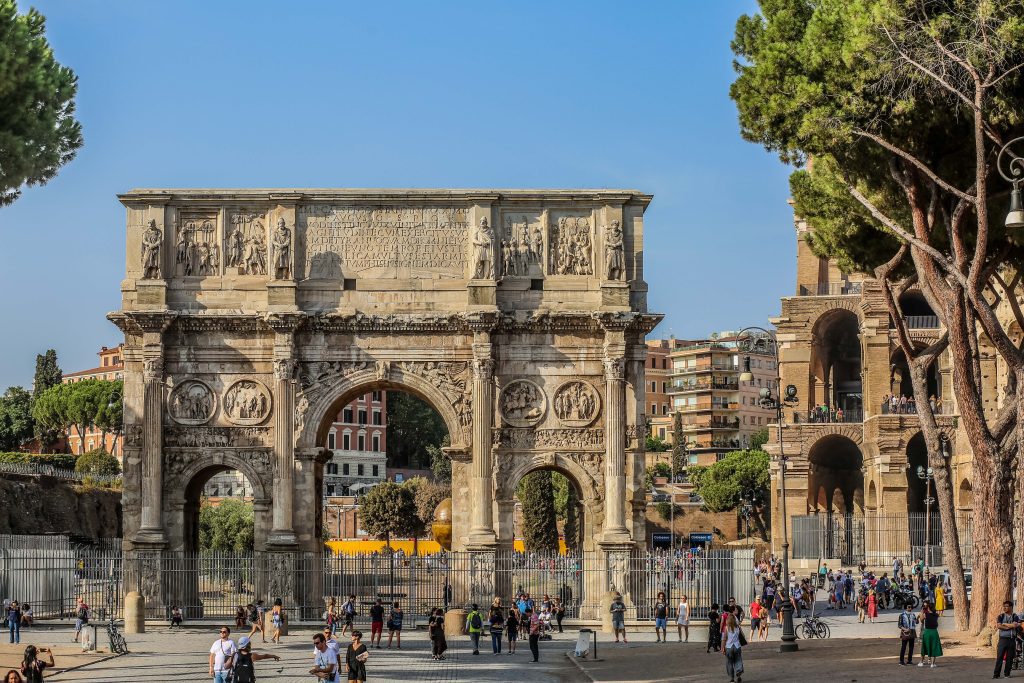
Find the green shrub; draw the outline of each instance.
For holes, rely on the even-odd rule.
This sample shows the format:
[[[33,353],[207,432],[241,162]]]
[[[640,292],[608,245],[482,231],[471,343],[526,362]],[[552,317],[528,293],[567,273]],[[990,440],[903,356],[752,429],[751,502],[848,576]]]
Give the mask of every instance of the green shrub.
[[[118,460],[113,456],[102,450],[94,450],[78,456],[74,468],[77,473],[88,475],[95,477],[107,477],[119,475],[121,470]]]
[[[47,465],[61,469],[74,470],[76,465],[76,457],[71,454],[39,454],[19,452],[0,452],[0,463],[19,464],[28,464]]]

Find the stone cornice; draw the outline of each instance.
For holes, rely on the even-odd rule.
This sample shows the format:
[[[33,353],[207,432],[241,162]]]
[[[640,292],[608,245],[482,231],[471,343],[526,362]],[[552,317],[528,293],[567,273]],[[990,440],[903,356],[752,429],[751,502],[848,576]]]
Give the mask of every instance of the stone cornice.
[[[636,190],[623,189],[452,189],[291,188],[235,189],[173,189],[169,188],[143,189],[139,188],[117,196],[125,206],[164,204],[256,203],[271,205],[286,202],[340,202],[347,203],[370,202],[418,203],[429,202],[461,202],[481,204],[496,202],[542,202],[550,204],[586,202],[600,204],[635,204],[646,208],[654,197]]]
[[[178,312],[167,310],[161,311],[144,311],[112,312],[107,315],[107,319],[122,330],[124,334],[135,333],[158,332],[162,333],[168,329],[178,316]]]

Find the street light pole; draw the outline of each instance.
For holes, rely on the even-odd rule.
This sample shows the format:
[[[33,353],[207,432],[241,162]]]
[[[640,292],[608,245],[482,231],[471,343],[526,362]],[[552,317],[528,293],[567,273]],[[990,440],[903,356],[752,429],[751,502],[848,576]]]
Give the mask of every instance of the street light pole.
[[[789,544],[786,496],[786,465],[787,459],[784,453],[783,436],[782,432],[785,403],[796,403],[796,386],[786,386],[785,397],[782,393],[782,381],[777,342],[771,332],[759,327],[748,327],[737,333],[737,346],[747,353],[759,351],[772,357],[775,364],[777,397],[772,397],[770,388],[763,388],[760,393],[762,407],[775,409],[777,420],[779,459],[779,487],[783,537],[782,554],[783,576],[781,582],[786,597],[781,606],[783,617],[783,632],[779,649],[780,653],[795,652],[800,648],[797,643],[793,620],[793,607],[791,599],[789,583]],[[744,361],[744,371],[740,376],[740,381],[752,381],[753,376],[750,371],[749,354]]]
[[[934,476],[933,468],[929,467],[918,466],[917,471],[917,476],[925,482],[926,488],[924,502],[926,506],[926,524],[925,547],[925,571],[930,570],[930,506],[935,500],[931,495],[932,483]]]

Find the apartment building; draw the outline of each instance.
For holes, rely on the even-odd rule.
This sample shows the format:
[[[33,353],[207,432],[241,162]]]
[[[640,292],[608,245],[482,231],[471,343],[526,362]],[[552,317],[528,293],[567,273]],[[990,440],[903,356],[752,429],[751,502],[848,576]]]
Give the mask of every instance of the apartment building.
[[[124,343],[114,347],[102,347],[98,353],[100,365],[90,369],[64,374],[62,381],[67,384],[89,379],[111,380],[123,380],[124,366],[123,353]],[[111,433],[103,434],[100,430],[93,428],[87,429],[84,435],[79,433],[77,427],[73,427],[69,430],[68,445],[71,453],[77,454],[101,448],[119,459],[121,458],[122,439],[117,435]]]

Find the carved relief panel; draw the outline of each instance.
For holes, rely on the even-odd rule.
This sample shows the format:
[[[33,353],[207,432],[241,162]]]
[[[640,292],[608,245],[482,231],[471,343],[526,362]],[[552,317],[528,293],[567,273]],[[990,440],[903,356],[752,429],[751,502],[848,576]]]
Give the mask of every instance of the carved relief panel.
[[[503,222],[499,236],[499,261],[502,276],[517,276],[539,278],[544,276],[544,231],[541,214],[534,213],[511,213],[503,215]]]
[[[582,215],[565,215],[553,214],[549,231],[549,274],[554,275],[585,276],[593,274],[593,245],[592,220],[590,214]]]
[[[600,410],[600,396],[591,384],[580,380],[572,380],[564,383],[556,390],[553,401],[554,414],[562,424],[569,427],[585,427],[593,423]]]
[[[266,276],[267,272],[266,214],[258,211],[234,211],[229,214],[228,223],[225,228],[224,246],[223,250],[226,274]]]
[[[510,382],[501,392],[499,402],[500,410],[504,423],[516,427],[527,427],[535,425],[543,419],[547,408],[547,400],[542,389],[536,384],[530,381],[521,379]]]
[[[175,273],[180,276],[202,277],[220,274],[220,241],[217,235],[217,213],[206,211],[181,211],[178,216],[175,237]]]
[[[227,420],[233,424],[246,426],[259,424],[266,420],[271,411],[271,395],[268,389],[260,382],[253,380],[240,380],[231,385],[224,396],[224,414]]]
[[[179,383],[172,390],[168,399],[168,413],[175,422],[186,425],[198,425],[205,424],[213,417],[216,407],[216,396],[207,384],[198,380],[190,379]]]

